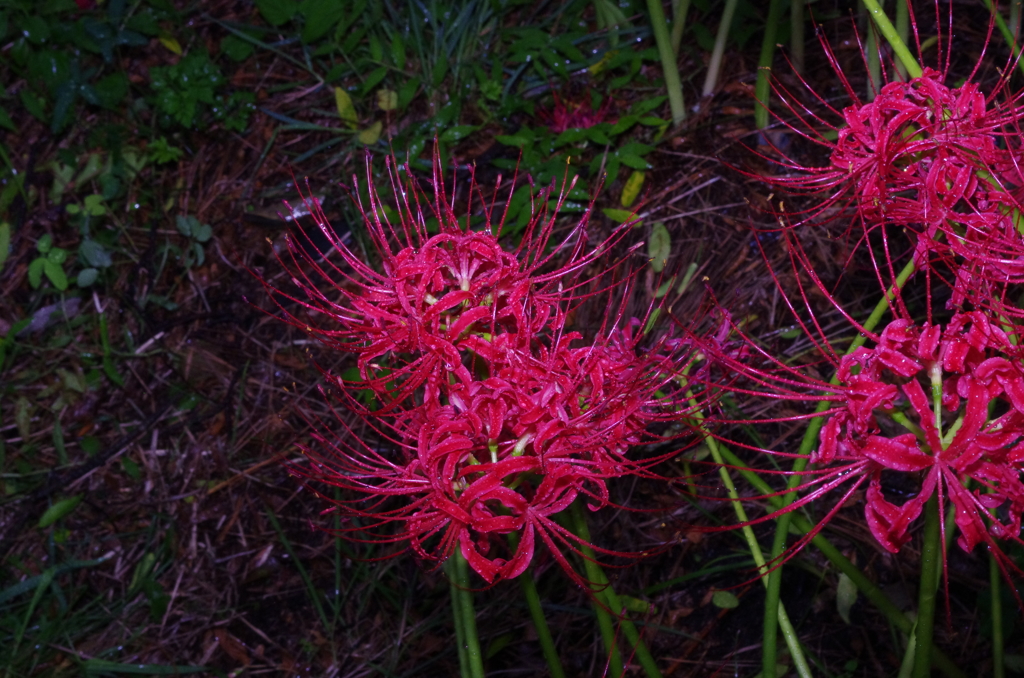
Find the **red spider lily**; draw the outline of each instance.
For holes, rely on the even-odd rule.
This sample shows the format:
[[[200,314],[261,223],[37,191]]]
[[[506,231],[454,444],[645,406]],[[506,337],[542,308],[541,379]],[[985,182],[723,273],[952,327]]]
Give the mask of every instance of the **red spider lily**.
[[[621,227],[593,250],[586,251],[587,213],[560,247],[548,251],[558,209],[547,210],[550,187],[543,191],[536,211],[516,251],[505,251],[499,243],[504,214],[496,214],[496,203],[483,201],[486,226],[477,232],[460,222],[449,202],[435,161],[433,204],[425,205],[412,177],[401,183],[389,160],[392,183],[399,200],[399,224],[392,224],[370,182],[370,212],[359,207],[383,270],[377,271],[339,240],[314,198],[307,206],[342,261],[319,264],[289,240],[289,250],[295,282],[305,299],[267,288],[275,297],[284,296],[312,313],[300,318],[285,308],[289,322],[310,332],[328,347],[357,354],[362,388],[371,388],[384,410],[401,403],[422,385],[433,395],[450,374],[465,383],[473,379],[461,357],[480,334],[496,335],[505,333],[523,342],[540,333],[568,309],[564,302],[571,299],[579,303],[615,271],[615,262],[591,278],[582,274],[629,231]],[[432,235],[426,229],[428,214],[439,222],[439,232]],[[558,267],[551,265],[564,249],[568,263]],[[480,193],[474,182],[471,197]]]
[[[787,175],[764,177],[768,182],[795,194],[815,198],[813,207],[799,214],[802,223],[820,223],[846,218],[864,229],[853,234],[859,241],[876,229],[894,228],[915,234],[913,249],[919,270],[940,261],[954,290],[952,305],[962,309],[966,300],[978,307],[1002,298],[1007,285],[1024,282],[1024,241],[1020,202],[1024,179],[1017,160],[1021,153],[1020,133],[1024,110],[1021,93],[1006,96],[1007,79],[1001,79],[986,97],[970,75],[964,84],[953,89],[943,84],[947,74],[927,67],[917,79],[884,83],[873,102],[859,100],[831,50],[823,43],[827,56],[853,102],[841,112],[807,88],[841,123],[835,124],[797,105],[795,97],[776,82],[776,91],[794,120],[779,119],[792,131],[830,153],[827,167],[807,167],[780,151],[773,160],[785,170]],[[888,262],[900,254],[887,252],[891,242],[883,234]],[[820,132],[822,126],[832,129],[835,138]]]
[[[500,246],[501,219],[494,220],[494,206],[485,206],[485,230],[471,230],[448,203],[435,158],[433,213],[441,225],[437,234],[428,234],[421,196],[413,180],[393,183],[400,198],[399,221],[391,223],[375,191],[363,216],[382,265],[379,272],[346,247],[328,225],[316,203],[310,210],[339,254],[340,263],[317,263],[299,247],[290,246],[293,280],[308,299],[302,300],[267,287],[280,304],[295,302],[298,312],[281,306],[286,318],[328,346],[355,355],[361,379],[349,382],[324,373],[345,406],[359,416],[366,430],[347,429],[341,440],[327,435],[323,421],[312,422],[317,447],[303,448],[312,465],[295,467],[296,473],[343,490],[331,507],[352,522],[340,531],[354,539],[404,544],[425,560],[444,560],[458,547],[472,568],[489,583],[521,574],[530,563],[538,539],[548,546],[557,561],[578,581],[560,548],[578,548],[583,543],[551,518],[583,494],[595,509],[610,503],[606,481],[626,475],[656,477],[649,469],[670,454],[629,455],[630,447],[672,440],[648,429],[680,419],[675,377],[690,358],[687,343],[669,336],[647,336],[637,331],[649,320],[624,316],[634,274],[612,276],[623,260],[596,274],[587,273],[627,231],[620,227],[594,250],[586,250],[586,218],[570,232],[570,240],[549,252],[556,214],[543,212],[534,216],[519,247],[511,253]],[[584,302],[609,301],[602,324],[589,340],[567,329],[568,319]],[[381,408],[359,407],[354,392],[370,389]],[[518,534],[518,546],[510,552],[506,536]]]
[[[611,99],[605,99],[601,106],[595,111],[592,107],[589,94],[579,101],[574,101],[565,99],[552,89],[554,105],[551,109],[543,108],[536,110],[536,118],[556,134],[560,134],[568,129],[589,128],[608,120],[611,110]]]
[[[822,415],[795,415],[761,421],[783,422],[823,415],[826,419],[802,487],[803,496],[784,509],[753,522],[767,520],[841,490],[841,495],[814,531],[798,542],[800,548],[833,517],[858,488],[867,483],[865,518],[870,531],[884,548],[894,553],[909,539],[908,530],[934,493],[942,506],[952,501],[961,549],[968,552],[984,541],[997,556],[1004,573],[1019,570],[999,548],[995,539],[1020,540],[1021,515],[1024,509],[1024,355],[1018,345],[1024,337],[1024,328],[1008,325],[1006,329],[980,311],[955,314],[944,327],[927,323],[918,325],[902,317],[892,321],[878,335],[869,334],[874,347],[862,347],[841,358],[823,346],[822,351],[837,373],[837,383],[829,384],[809,375],[807,369],[788,365],[751,343],[751,353],[759,355],[763,365],[720,349],[715,342],[704,341],[702,352],[731,376],[728,382],[719,379],[714,385],[748,399],[757,395],[775,400],[826,401],[833,406]],[[901,485],[918,484],[916,495],[900,504],[889,501],[882,485],[902,475]],[[760,450],[773,455],[795,457],[775,450]]]

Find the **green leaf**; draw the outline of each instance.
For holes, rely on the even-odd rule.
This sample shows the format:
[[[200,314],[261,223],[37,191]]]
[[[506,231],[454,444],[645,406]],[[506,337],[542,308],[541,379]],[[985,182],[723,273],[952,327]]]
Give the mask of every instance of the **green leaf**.
[[[212,227],[208,224],[200,224],[197,228],[193,228],[192,236],[197,242],[202,243],[209,241],[212,236]]]
[[[78,253],[79,258],[91,267],[98,268],[105,268],[112,265],[112,259],[109,252],[98,242],[89,238],[85,238],[80,245]]]
[[[55,247],[46,252],[46,259],[58,265],[62,264],[66,261],[68,252],[65,248]]]
[[[20,99],[24,107],[29,113],[42,122],[48,122],[48,117],[45,110],[45,100],[41,97],[36,95],[27,88],[22,88],[19,94]]]
[[[30,286],[34,289],[38,289],[41,285],[43,272],[43,267],[46,261],[42,256],[33,260],[29,265],[27,273]]]
[[[293,0],[256,0],[256,4],[265,20],[273,26],[276,27],[283,25],[292,19],[298,9],[298,4]]]
[[[624,223],[634,218],[635,218],[635,213],[628,210],[617,209],[613,208],[602,208],[603,214],[617,223]]]
[[[847,625],[851,624],[850,615],[850,610],[857,599],[858,593],[857,588],[853,581],[844,573],[840,573],[838,581],[836,602],[839,615]]]
[[[653,225],[651,235],[648,242],[648,253],[652,270],[656,273],[660,273],[664,268],[671,253],[671,238],[663,222],[657,222]]]
[[[50,526],[73,511],[81,501],[84,495],[79,494],[75,496],[60,500],[55,503],[47,509],[39,520],[38,525],[39,528],[45,528]]]
[[[336,107],[340,118],[344,122],[352,129],[356,128],[358,124],[358,117],[351,97],[347,91],[340,87],[335,87],[334,91]]]
[[[99,271],[95,268],[85,268],[80,271],[77,277],[77,283],[78,287],[83,288],[91,286],[98,278]]]
[[[361,91],[362,96],[365,96],[381,82],[387,74],[389,68],[382,66],[375,69],[368,74],[362,86]]]
[[[229,35],[222,40],[220,44],[221,52],[225,54],[234,61],[239,62],[243,61],[249,57],[254,52],[254,44],[235,35]]]
[[[445,130],[440,136],[440,141],[443,143],[453,143],[459,141],[478,129],[478,126],[470,125],[456,125]]]
[[[5,221],[0,223],[0,270],[1,272],[10,252],[11,228],[9,223]]]
[[[54,286],[61,291],[65,291],[68,286],[68,279],[61,265],[49,259],[43,259],[43,271]]]
[[[733,609],[739,606],[739,600],[736,595],[729,591],[720,590],[714,592],[712,599],[712,603],[717,607],[724,609]]]
[[[626,182],[621,195],[620,202],[622,206],[628,208],[632,206],[639,194],[645,179],[645,175],[643,171],[635,170]]]
[[[651,165],[645,160],[641,156],[630,153],[622,153],[621,151],[616,154],[621,163],[636,170],[646,170],[651,169]]]
[[[42,254],[46,254],[52,247],[53,241],[53,237],[49,234],[45,234],[41,236],[37,242],[36,249]]]
[[[515,135],[495,135],[495,139],[500,143],[505,145],[519,147],[521,148],[526,145],[531,143],[533,140],[532,138],[521,134]]]
[[[118,71],[110,74],[98,80],[94,86],[99,103],[103,108],[112,109],[125,99],[129,90],[129,82],[127,76],[122,72]]]
[[[382,121],[378,121],[361,131],[357,136],[359,142],[368,146],[376,143],[379,139],[382,129]]]
[[[5,128],[12,132],[17,132],[17,128],[12,120],[4,108],[0,106],[0,126]]]
[[[336,0],[305,0],[299,7],[299,12],[305,17],[305,23],[301,35],[302,42],[308,44],[317,40],[327,34],[345,15],[349,11],[348,2],[340,2]]]
[[[398,106],[398,94],[394,90],[386,89],[381,89],[377,91],[377,100],[378,106],[381,110],[388,111],[395,110]]]
[[[86,452],[87,455],[91,457],[98,453],[101,448],[100,440],[94,436],[84,436],[77,441],[81,449]]]

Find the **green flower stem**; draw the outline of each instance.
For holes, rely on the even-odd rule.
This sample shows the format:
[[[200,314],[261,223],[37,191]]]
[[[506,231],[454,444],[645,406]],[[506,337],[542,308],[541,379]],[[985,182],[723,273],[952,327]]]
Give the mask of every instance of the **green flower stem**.
[[[765,27],[765,31],[760,52],[755,90],[755,126],[759,129],[767,128],[769,120],[771,87],[770,80],[771,70],[776,44],[777,29],[781,17],[783,4],[782,0],[771,0],[769,6]]]
[[[906,69],[911,78],[918,78],[922,76],[922,69],[907,47],[905,43],[900,37],[898,32],[876,0],[863,0],[864,4],[882,35],[893,49],[900,61]]]
[[[933,493],[926,503],[924,509],[925,521],[921,562],[921,574],[916,638],[917,642],[916,657],[913,676],[917,678],[930,678],[931,673],[930,658],[933,641],[933,633],[938,581],[941,568],[942,547],[940,540],[940,520],[937,494]]]
[[[1023,74],[1024,72],[1024,61],[1019,60],[1020,52],[1020,47],[1016,41],[1014,32],[993,5],[992,0],[986,0],[986,4],[995,21],[996,25],[1013,54],[1014,58],[1018,60],[1017,65]],[[1018,0],[1012,0],[1011,5],[1011,24],[1016,25],[1020,19]]]
[[[453,609],[456,620],[456,628],[457,634],[461,623],[460,651],[465,651],[465,664],[462,668],[464,678],[485,678],[476,622],[476,617],[473,602],[473,596],[470,586],[469,566],[458,546],[448,560],[455,562],[450,571],[455,574],[452,586]]]
[[[648,9],[651,17],[651,24],[660,58],[673,121],[673,125],[679,125],[685,118],[686,113],[676,57],[672,47],[672,43],[667,22],[663,10],[661,0],[647,0]]]
[[[841,572],[846,574],[857,587],[860,592],[899,630],[909,634],[914,629],[914,623],[896,607],[882,590],[872,582],[822,534],[818,533],[810,542]],[[719,446],[723,459],[757,490],[766,495],[775,492],[755,471],[745,467],[745,462],[723,444]],[[967,678],[966,674],[956,667],[942,651],[933,647],[932,652],[932,664],[949,678]],[[793,514],[792,526],[803,535],[815,528],[807,518],[799,514]],[[766,497],[770,507],[773,512],[783,507],[783,497]]]
[[[603,614],[610,626],[611,618],[609,611],[619,617],[624,634],[648,678],[661,678],[662,675],[647,647],[640,638],[635,624],[629,619],[622,603],[597,561],[594,551],[585,544],[580,544],[580,551],[583,557],[587,578],[594,587],[595,609],[598,615],[599,625]],[[573,532],[585,542],[591,543],[591,536],[582,507],[582,500],[578,499],[570,507],[569,512],[574,527]],[[602,634],[612,659],[610,667],[611,675],[622,675],[622,667],[621,656],[614,641],[614,631],[608,638],[602,626]],[[616,657],[618,657],[618,673],[616,673]]]
[[[895,28],[900,39],[904,44],[908,44],[909,34],[909,7],[907,2],[901,0],[897,0],[896,5],[896,15]],[[907,75],[907,70],[902,62],[897,62],[896,67],[897,71],[902,79],[906,79]]]
[[[673,53],[678,59],[679,50],[682,36],[688,11],[690,4],[690,0],[675,0],[673,12],[673,22],[671,34],[671,44]]]
[[[518,579],[529,609],[542,651],[551,673],[551,678],[565,678],[565,674],[549,627],[543,612],[541,602],[533,576],[533,567],[529,567]],[[519,543],[518,533],[513,532],[508,535],[511,551],[515,552]]]
[[[716,35],[716,39],[702,91],[702,96],[706,97],[712,95],[716,89],[726,42],[738,2],[738,0],[726,0],[720,24]]]
[[[762,658],[764,678],[775,678],[775,646],[776,632],[774,620],[780,616],[775,609],[780,605],[779,596],[783,566],[778,564],[768,577],[764,620]],[[782,497],[774,497],[780,503],[776,508],[786,507],[796,499],[796,491],[803,479],[802,474],[808,463],[824,422],[824,417],[816,417],[810,420],[799,448],[799,457],[793,464],[791,477],[788,482],[789,492]],[[878,302],[863,325],[865,331],[854,338],[846,352],[850,354],[866,342],[866,333],[874,330],[888,309],[891,301],[916,269],[912,259],[901,270],[892,285]],[[786,545],[793,514],[788,512],[778,517],[771,556],[773,563],[781,557]],[[815,409],[815,414],[821,414],[830,407],[829,401],[820,401]],[[774,491],[768,488],[760,490],[769,495]],[[829,383],[838,384],[837,374]]]
[[[452,613],[455,630],[460,669],[460,675],[464,678],[469,676],[464,627],[462,612],[461,592],[456,582],[457,578],[454,555],[444,562],[443,568],[449,581],[452,606]]]
[[[762,583],[769,586],[769,575],[768,568],[759,544],[749,524],[749,520],[734,484],[723,460],[722,450],[713,436],[705,434],[704,439],[719,470],[722,481],[726,488],[738,520],[743,526],[741,530],[746,540],[753,559],[759,570]],[[765,624],[772,627],[773,640],[776,633],[775,619],[781,629],[798,674],[802,678],[808,678],[812,676],[809,665],[800,646],[798,635],[792,625],[784,606],[780,601],[776,601],[775,614],[771,624]],[[704,417],[698,408],[695,398],[690,397],[690,404],[695,413],[694,418],[698,426],[703,426]],[[774,663],[770,674],[774,676]]]
[[[790,60],[794,70],[798,75],[803,74],[805,66],[804,12],[806,0],[791,0],[790,17],[791,31]]]

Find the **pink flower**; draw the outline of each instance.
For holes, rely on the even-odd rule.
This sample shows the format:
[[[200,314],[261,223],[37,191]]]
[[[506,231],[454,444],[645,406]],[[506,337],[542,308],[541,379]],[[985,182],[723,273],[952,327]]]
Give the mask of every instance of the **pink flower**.
[[[345,245],[329,227],[315,202],[312,210],[341,260],[316,263],[296,246],[290,246],[292,277],[305,299],[268,288],[288,319],[331,348],[354,355],[361,379],[348,381],[325,374],[342,404],[365,424],[358,432],[341,417],[343,436],[330,435],[324,422],[313,422],[315,445],[303,448],[311,464],[294,469],[311,480],[339,488],[344,496],[329,508],[354,521],[340,531],[353,538],[405,544],[421,558],[437,561],[449,557],[456,547],[487,583],[520,575],[531,562],[538,539],[551,550],[555,559],[577,580],[561,549],[582,543],[552,519],[582,494],[594,510],[610,503],[607,480],[629,475],[657,478],[649,468],[679,450],[644,457],[631,448],[673,440],[650,430],[678,420],[680,399],[675,379],[689,358],[688,344],[665,335],[639,333],[647,320],[624,317],[633,274],[618,274],[623,258],[602,269],[601,258],[629,231],[621,227],[593,250],[586,249],[586,217],[570,232],[570,240],[551,250],[555,213],[537,212],[517,250],[508,252],[499,243],[502,216],[484,201],[484,229],[472,230],[454,214],[441,182],[439,164],[435,159],[434,196],[428,212],[413,180],[393,183],[400,200],[398,220],[390,220],[375,191],[363,216],[381,267],[378,271]],[[606,303],[603,325],[585,336],[567,329],[569,315],[600,299]],[[354,392],[369,389],[379,408],[359,406]],[[426,233],[427,213],[440,223],[437,234]],[[513,551],[507,537],[514,533],[520,538]],[[470,196],[478,197],[479,189],[471,182]]]

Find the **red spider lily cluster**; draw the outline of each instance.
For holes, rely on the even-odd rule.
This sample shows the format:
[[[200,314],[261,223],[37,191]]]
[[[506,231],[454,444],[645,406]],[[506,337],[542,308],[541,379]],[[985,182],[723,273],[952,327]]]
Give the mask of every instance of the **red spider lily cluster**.
[[[457,549],[488,583],[519,576],[530,563],[539,539],[571,575],[572,569],[561,549],[577,549],[583,542],[553,518],[582,495],[594,509],[610,503],[606,481],[627,475],[654,477],[649,468],[664,456],[635,457],[630,448],[667,440],[649,429],[678,418],[678,399],[671,397],[675,377],[687,361],[687,345],[668,335],[650,336],[641,331],[649,319],[624,317],[633,275],[623,265],[633,250],[608,266],[604,259],[629,230],[621,227],[593,249],[587,249],[586,217],[558,244],[553,242],[557,210],[537,209],[517,250],[501,247],[501,203],[484,200],[471,180],[470,200],[479,200],[486,224],[474,230],[454,213],[435,158],[432,198],[424,197],[412,178],[398,179],[401,169],[388,164],[399,211],[386,210],[371,184],[369,210],[359,206],[380,267],[370,266],[335,235],[315,202],[310,210],[338,253],[319,263],[292,245],[288,264],[300,293],[292,296],[270,288],[288,319],[328,347],[354,355],[360,378],[348,381],[326,373],[346,409],[358,415],[359,426],[347,424],[347,434],[335,438],[320,421],[314,427],[317,446],[305,449],[311,465],[297,468],[299,473],[342,490],[330,509],[352,520],[341,531],[355,539],[405,543],[423,559],[442,561]],[[569,329],[570,318],[597,299],[607,301],[602,325],[586,337]],[[371,394],[370,405],[361,404],[360,395]],[[440,227],[428,233],[429,217]]]
[[[855,103],[841,111],[829,108],[842,122],[836,125],[794,104],[789,92],[779,90],[792,116],[783,121],[793,133],[826,149],[830,159],[825,167],[805,167],[780,152],[773,159],[786,173],[765,180],[810,202],[797,223],[784,220],[780,235],[789,251],[801,304],[786,302],[822,359],[797,367],[750,340],[747,358],[731,355],[714,342],[704,342],[703,349],[725,376],[709,382],[709,388],[730,391],[738,398],[827,403],[825,412],[779,416],[774,422],[822,418],[823,424],[802,480],[804,495],[784,511],[826,498],[838,499],[818,527],[824,524],[866,485],[864,513],[869,530],[883,547],[894,554],[909,540],[909,530],[930,497],[936,497],[943,511],[951,502],[959,546],[969,553],[981,542],[993,550],[1005,574],[1021,572],[1001,551],[995,540],[1019,541],[1024,508],[1024,359],[1020,299],[1024,257],[1020,123],[1024,116],[1021,95],[1006,96],[1004,80],[987,97],[971,79],[954,89],[944,84],[945,74],[926,68],[920,77],[886,83],[872,102],[859,101],[826,44],[826,52]],[[878,330],[859,325],[816,272],[810,257],[799,245],[805,228],[823,229],[835,219],[849,219],[847,231],[865,246],[892,318]],[[832,345],[810,299],[823,296],[867,343],[844,355]],[[912,278],[897,285],[896,269],[913,265]],[[836,130],[832,141],[819,132],[822,123]],[[794,451],[762,450],[771,454],[796,457]],[[836,374],[832,383],[820,379],[824,373]]]
[[[565,98],[552,90],[554,105],[549,109],[543,108],[536,111],[536,116],[539,121],[548,126],[552,132],[559,134],[569,129],[581,128],[586,129],[607,121],[611,113],[611,98],[605,99],[603,103],[596,111],[593,108],[588,94],[581,102]]]

